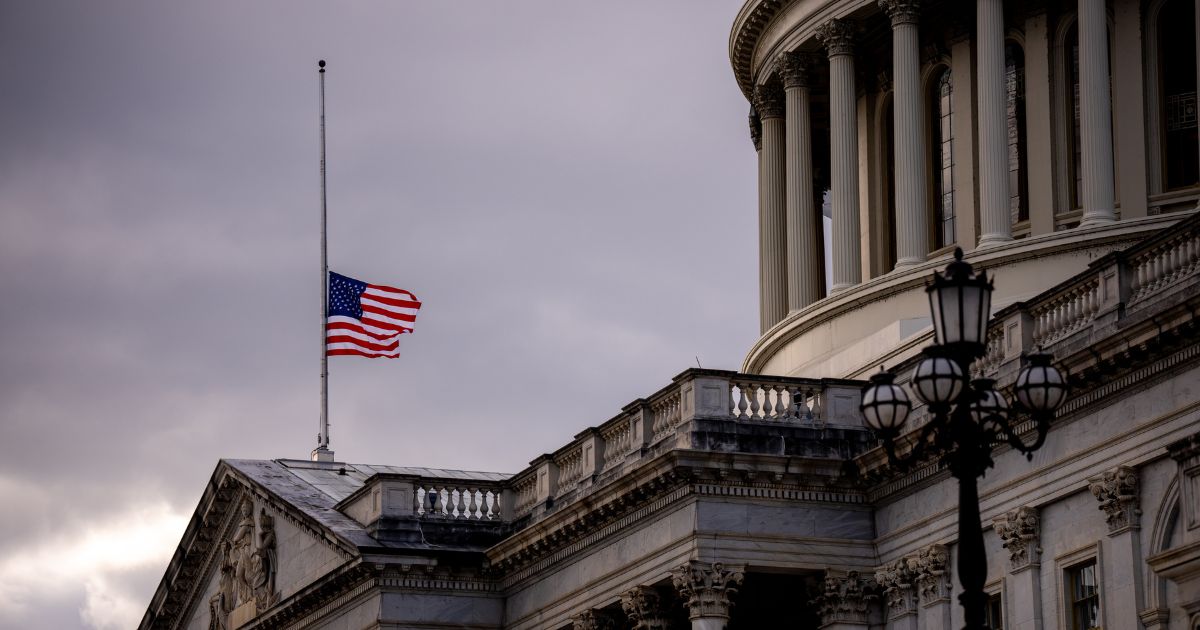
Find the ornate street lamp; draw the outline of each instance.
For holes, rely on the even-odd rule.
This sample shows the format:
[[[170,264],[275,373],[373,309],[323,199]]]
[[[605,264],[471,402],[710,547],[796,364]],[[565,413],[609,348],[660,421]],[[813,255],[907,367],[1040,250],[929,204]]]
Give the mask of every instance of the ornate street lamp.
[[[1032,453],[1044,443],[1052,417],[1066,399],[1067,385],[1062,373],[1052,365],[1050,355],[1030,354],[1014,385],[1015,401],[1011,404],[989,379],[968,380],[970,363],[984,355],[993,284],[983,271],[976,273],[963,259],[962,249],[956,249],[955,258],[927,287],[937,344],[926,349],[910,381],[914,396],[927,404],[932,417],[921,429],[909,453],[897,455],[896,443],[912,405],[903,389],[894,383],[894,376],[881,370],[863,390],[861,410],[869,428],[881,439],[891,465],[906,470],[932,453],[940,454],[942,462],[959,482],[959,532],[957,565],[962,594],[958,597],[965,611],[965,630],[986,630],[984,585],[987,573],[977,481],[993,464],[991,453],[993,445],[1004,441],[1032,460]],[[1019,414],[1035,421],[1036,436],[1032,444],[1026,444],[1016,430]]]

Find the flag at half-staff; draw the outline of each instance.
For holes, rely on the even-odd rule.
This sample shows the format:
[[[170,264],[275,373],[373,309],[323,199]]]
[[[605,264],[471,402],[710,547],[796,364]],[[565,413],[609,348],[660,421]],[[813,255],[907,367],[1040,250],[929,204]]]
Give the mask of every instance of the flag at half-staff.
[[[326,331],[326,356],[353,355],[375,358],[397,358],[399,354],[399,339],[402,334],[412,332],[421,303],[411,292],[387,286],[371,284],[329,271]]]

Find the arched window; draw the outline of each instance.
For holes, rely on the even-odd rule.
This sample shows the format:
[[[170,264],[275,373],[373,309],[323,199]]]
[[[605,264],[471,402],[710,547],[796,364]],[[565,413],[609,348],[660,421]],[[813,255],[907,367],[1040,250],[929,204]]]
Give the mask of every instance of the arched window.
[[[1009,41],[1005,45],[1007,138],[1009,179],[1008,183],[1010,216],[1013,224],[1029,220],[1028,193],[1027,150],[1025,100],[1025,65],[1023,49],[1017,42]]]
[[[1195,10],[1193,0],[1169,0],[1161,6],[1156,23],[1158,90],[1160,125],[1160,151],[1162,188],[1163,192],[1188,188],[1200,183],[1200,147],[1197,135],[1197,95]]]
[[[1069,201],[1069,209],[1082,208],[1082,170],[1081,166],[1082,152],[1082,145],[1080,129],[1080,91],[1079,68],[1079,44],[1077,24],[1072,24],[1065,39],[1066,64],[1066,73],[1068,89],[1070,119],[1069,124],[1071,157],[1068,164],[1071,185]]]
[[[930,106],[931,152],[932,158],[931,171],[931,192],[933,211],[933,243],[936,250],[955,243],[955,216],[953,192],[953,157],[952,108],[953,87],[950,67],[940,66],[934,73],[931,83],[929,100]]]

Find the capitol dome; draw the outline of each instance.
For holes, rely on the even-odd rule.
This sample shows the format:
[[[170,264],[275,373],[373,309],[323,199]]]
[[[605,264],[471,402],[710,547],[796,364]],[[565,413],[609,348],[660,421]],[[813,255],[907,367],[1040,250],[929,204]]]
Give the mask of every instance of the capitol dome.
[[[1200,195],[1200,163],[1196,119],[1196,13],[1194,0],[1037,1],[749,0],[738,11],[728,49],[736,82],[751,104],[750,127],[759,162],[759,251],[761,336],[746,355],[741,371],[789,376],[863,378],[882,363],[894,364],[915,355],[931,335],[923,283],[960,246],[970,262],[996,277],[995,311],[1032,297],[1074,276],[1108,253],[1122,249],[1195,209]],[[1102,302],[1099,293],[1082,301]]]

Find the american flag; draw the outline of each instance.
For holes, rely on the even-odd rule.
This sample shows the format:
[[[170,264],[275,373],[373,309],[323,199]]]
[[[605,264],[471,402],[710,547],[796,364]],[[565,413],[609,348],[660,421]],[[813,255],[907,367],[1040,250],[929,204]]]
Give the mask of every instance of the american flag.
[[[386,286],[370,284],[330,271],[328,293],[328,315],[326,325],[326,354],[330,356],[341,355],[394,358],[399,356],[399,335],[412,332],[421,302],[409,291]]]

